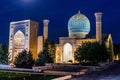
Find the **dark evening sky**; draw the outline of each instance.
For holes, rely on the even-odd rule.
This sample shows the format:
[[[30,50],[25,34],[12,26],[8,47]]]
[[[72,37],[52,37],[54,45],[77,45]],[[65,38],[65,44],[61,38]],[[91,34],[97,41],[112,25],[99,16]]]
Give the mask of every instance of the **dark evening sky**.
[[[10,22],[15,21],[17,21],[29,19],[39,22],[40,26],[40,35],[42,35],[43,27],[42,19],[48,19],[50,20],[49,27],[49,36],[50,40],[53,40],[58,42],[59,37],[66,36],[68,36],[68,31],[67,24],[68,26],[68,21],[70,18],[72,16],[78,12],[80,9],[80,12],[86,15],[90,21],[91,26],[91,30],[90,35],[93,36],[95,35],[95,20],[94,13],[97,12],[103,12],[103,16],[102,19],[103,25],[102,27],[103,33],[111,33],[113,38],[114,43],[120,43],[120,5],[119,0],[0,0],[0,43],[7,44],[8,44],[9,36],[9,26]]]

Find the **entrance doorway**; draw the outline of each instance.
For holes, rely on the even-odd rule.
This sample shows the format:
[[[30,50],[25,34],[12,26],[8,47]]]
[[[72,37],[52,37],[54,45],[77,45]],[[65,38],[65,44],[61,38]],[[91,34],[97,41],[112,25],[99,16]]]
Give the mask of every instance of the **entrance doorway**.
[[[73,60],[73,56],[74,58],[72,46],[70,43],[66,43],[63,47],[63,54],[62,58],[63,56],[62,60],[64,64],[65,63],[71,62],[72,64]]]

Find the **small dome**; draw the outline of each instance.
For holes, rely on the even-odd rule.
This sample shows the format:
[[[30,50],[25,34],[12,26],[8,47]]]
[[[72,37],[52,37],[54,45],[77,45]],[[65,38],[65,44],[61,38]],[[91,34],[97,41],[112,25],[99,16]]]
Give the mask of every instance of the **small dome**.
[[[69,20],[68,25],[69,37],[83,38],[85,38],[85,37],[90,31],[90,23],[88,19],[85,15],[80,13],[79,11],[78,13],[72,16]]]

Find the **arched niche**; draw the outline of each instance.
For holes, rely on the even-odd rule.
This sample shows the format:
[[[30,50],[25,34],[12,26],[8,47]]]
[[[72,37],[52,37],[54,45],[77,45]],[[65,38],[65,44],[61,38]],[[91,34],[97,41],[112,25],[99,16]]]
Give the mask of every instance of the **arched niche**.
[[[64,43],[63,50],[62,60],[64,63],[73,62],[73,58],[74,58],[72,45],[70,43],[66,43],[65,45]]]
[[[19,30],[15,33],[14,38],[14,46],[24,46],[25,44],[25,36],[22,31]]]

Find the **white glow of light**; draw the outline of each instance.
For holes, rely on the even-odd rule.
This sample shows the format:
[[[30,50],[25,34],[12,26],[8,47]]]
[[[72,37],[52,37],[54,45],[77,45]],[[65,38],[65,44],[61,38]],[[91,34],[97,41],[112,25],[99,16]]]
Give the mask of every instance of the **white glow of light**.
[[[73,60],[73,57],[72,48],[71,44],[67,43],[66,43],[63,48],[64,48],[63,55],[63,62],[68,62],[69,60]]]

